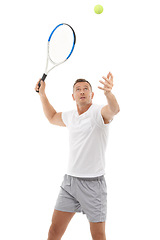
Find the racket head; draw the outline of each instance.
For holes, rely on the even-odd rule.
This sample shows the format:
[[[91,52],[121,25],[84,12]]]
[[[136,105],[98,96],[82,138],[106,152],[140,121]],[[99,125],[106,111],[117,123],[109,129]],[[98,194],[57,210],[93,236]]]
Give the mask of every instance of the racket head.
[[[56,26],[51,33],[48,39],[48,56],[51,62],[55,64],[59,64],[65,62],[71,55],[74,49],[76,41],[76,37],[75,33],[73,29],[69,24],[63,23]]]

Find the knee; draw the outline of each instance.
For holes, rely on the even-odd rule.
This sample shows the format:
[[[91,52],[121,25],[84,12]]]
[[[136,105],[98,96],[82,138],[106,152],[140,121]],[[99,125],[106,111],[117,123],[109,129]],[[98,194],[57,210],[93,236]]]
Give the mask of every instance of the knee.
[[[95,240],[106,240],[106,238],[105,233],[94,233],[96,234],[92,234],[92,239]]]
[[[57,226],[52,224],[49,229],[48,236],[48,240],[54,240],[61,239],[61,238],[63,234],[62,230],[58,227]]]

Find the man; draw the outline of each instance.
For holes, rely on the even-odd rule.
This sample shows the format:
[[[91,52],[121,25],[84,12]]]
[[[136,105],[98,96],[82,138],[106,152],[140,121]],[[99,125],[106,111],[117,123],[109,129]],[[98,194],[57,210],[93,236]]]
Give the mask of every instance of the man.
[[[120,111],[119,106],[115,97],[111,92],[113,85],[113,76],[109,71],[107,77],[103,77],[104,81],[98,81],[104,85],[98,88],[104,91],[108,104],[101,106],[91,103],[94,95],[91,84],[86,79],[79,79],[74,83],[72,96],[77,106],[77,110],[74,110],[66,112],[56,112],[56,111],[49,102],[45,93],[45,84],[42,80],[40,89],[37,84],[35,90],[39,89],[39,93],[45,115],[51,124],[67,127],[69,131],[69,137],[70,149],[68,170],[64,177],[61,188],[55,207],[51,224],[48,235],[48,240],[60,240],[62,237],[71,219],[77,211],[87,215],[90,225],[90,229],[93,240],[106,240],[105,231],[105,226],[107,206],[107,188],[104,176],[105,172],[105,153],[107,142],[109,124],[115,115]]]

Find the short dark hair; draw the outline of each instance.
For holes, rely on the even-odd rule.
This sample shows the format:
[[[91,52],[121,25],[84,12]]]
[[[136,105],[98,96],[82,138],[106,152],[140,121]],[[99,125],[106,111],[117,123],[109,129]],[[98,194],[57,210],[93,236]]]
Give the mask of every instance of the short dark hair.
[[[73,87],[73,89],[74,91],[74,87],[76,83],[83,82],[87,82],[90,86],[92,92],[92,87],[90,83],[85,79],[77,79],[74,84]]]

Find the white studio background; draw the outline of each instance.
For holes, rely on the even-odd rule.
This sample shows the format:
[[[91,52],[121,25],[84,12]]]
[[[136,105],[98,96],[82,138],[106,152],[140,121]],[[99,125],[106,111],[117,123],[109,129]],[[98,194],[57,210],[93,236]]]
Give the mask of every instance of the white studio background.
[[[76,1],[72,0],[47,0],[43,1],[33,0],[24,1],[12,0],[1,2],[1,33],[0,56],[1,62],[0,107],[1,111],[0,136],[1,140],[0,155],[0,239],[6,240],[11,239],[22,240],[46,240],[54,207],[67,166],[68,152],[68,131],[64,128],[51,125],[44,116],[39,96],[34,90],[35,84],[41,77],[45,68],[47,43],[48,36],[54,27],[61,22],[66,22],[74,28],[77,38],[76,46],[72,56],[68,61],[51,72],[46,79],[46,93],[50,102],[57,111],[66,111],[77,107],[71,98],[73,84],[76,79],[83,77],[90,81],[95,92],[94,103],[105,104],[106,100],[102,90],[98,90],[99,80],[111,70],[114,77],[114,84],[113,91],[119,103],[121,111],[114,119],[110,126],[110,133],[106,157],[106,179],[108,187],[108,208],[106,228],[106,235],[108,240],[149,239],[160,240],[159,228],[160,218],[159,164],[160,156],[159,151],[160,117],[159,113],[160,51],[160,45],[159,24],[160,20],[158,0],[147,1],[141,0],[130,1],[124,0],[103,1],[87,0]],[[77,213],[71,221],[62,240],[85,239],[91,239],[88,220],[84,215]],[[102,4],[105,11],[100,15],[96,15],[93,10],[96,4]]]

